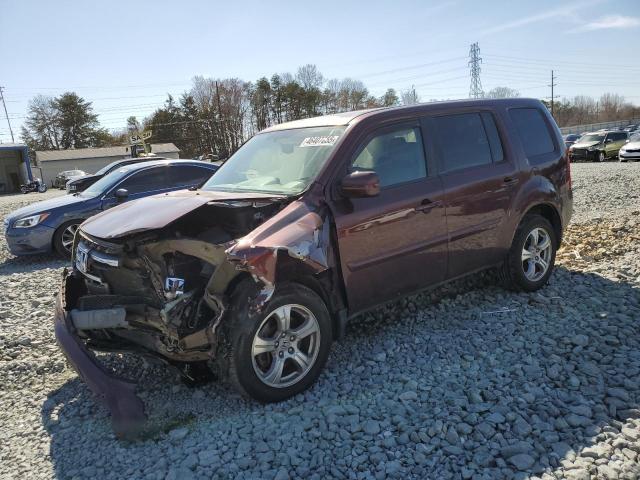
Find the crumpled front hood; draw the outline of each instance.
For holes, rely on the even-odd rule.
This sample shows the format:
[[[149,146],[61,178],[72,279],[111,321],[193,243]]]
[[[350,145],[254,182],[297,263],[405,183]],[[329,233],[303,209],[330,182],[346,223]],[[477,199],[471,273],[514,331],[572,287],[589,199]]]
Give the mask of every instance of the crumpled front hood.
[[[40,213],[51,212],[58,208],[80,203],[86,201],[90,197],[85,197],[73,195],[61,195],[63,196],[53,198],[35,203],[16,210],[10,213],[7,217],[10,221],[20,218]]]
[[[574,143],[572,147],[577,148],[587,148],[595,146],[600,144],[602,143],[597,141],[594,141],[590,142],[583,142],[585,143],[578,142]]]
[[[86,233],[97,238],[108,239],[121,237],[144,231],[163,228],[183,216],[208,203],[228,201],[247,201],[280,198],[272,194],[250,193],[238,193],[207,191],[195,191],[184,190],[146,197],[120,205],[90,218],[82,224],[81,229]]]

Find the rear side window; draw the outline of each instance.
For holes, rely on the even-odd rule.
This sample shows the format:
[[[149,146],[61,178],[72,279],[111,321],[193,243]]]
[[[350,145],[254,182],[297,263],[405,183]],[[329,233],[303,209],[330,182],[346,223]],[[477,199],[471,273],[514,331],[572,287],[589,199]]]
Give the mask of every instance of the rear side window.
[[[492,164],[492,153],[490,144],[481,115],[477,113],[467,113],[445,116],[433,117],[434,136],[438,145],[440,173],[446,173],[472,167]],[[498,149],[500,143],[498,138],[495,148]],[[495,130],[494,119],[490,118],[492,124]],[[500,146],[500,155],[502,155],[502,150]]]
[[[170,186],[193,185],[199,185],[205,182],[213,174],[212,170],[197,166],[188,165],[179,166],[175,165],[169,168],[169,178],[168,182]]]
[[[529,158],[553,152],[555,148],[552,138],[542,113],[537,108],[516,108],[509,111],[511,117],[515,125],[521,140],[525,153]]]
[[[364,147],[353,162],[350,170],[355,171],[367,170],[376,172],[379,178],[381,187],[390,186],[415,180],[426,177],[426,164],[421,136],[419,128],[408,128],[404,127],[385,132],[375,136]]]
[[[614,141],[626,140],[627,138],[627,134],[623,132],[617,133],[618,132],[609,134],[608,138],[610,138]]]

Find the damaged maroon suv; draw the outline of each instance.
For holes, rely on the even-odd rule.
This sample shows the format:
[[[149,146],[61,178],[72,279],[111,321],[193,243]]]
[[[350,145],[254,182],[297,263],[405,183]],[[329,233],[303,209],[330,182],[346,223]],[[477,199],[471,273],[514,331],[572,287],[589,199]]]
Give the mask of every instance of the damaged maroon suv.
[[[489,267],[497,267],[507,287],[530,292],[544,286],[552,272],[556,252],[572,211],[570,168],[561,134],[545,107],[535,99],[448,102],[344,113],[286,123],[266,129],[249,140],[200,189],[157,195],[121,205],[85,221],[75,236],[72,271],[66,271],[54,321],[57,340],[86,383],[109,406],[116,431],[122,435],[135,430],[146,417],[131,382],[114,376],[97,362],[91,351],[126,351],[155,356],[180,369],[185,378],[195,380],[209,372],[234,385],[242,393],[264,402],[284,400],[306,389],[319,377],[333,340],[343,335],[348,319],[379,304]]]

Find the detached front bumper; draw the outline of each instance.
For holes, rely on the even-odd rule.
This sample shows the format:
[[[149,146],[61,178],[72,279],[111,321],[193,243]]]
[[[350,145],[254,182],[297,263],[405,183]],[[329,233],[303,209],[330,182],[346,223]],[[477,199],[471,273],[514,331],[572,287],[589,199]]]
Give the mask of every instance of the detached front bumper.
[[[111,416],[113,429],[117,436],[121,438],[132,438],[141,432],[146,420],[143,401],[135,394],[135,383],[117,377],[110,373],[100,364],[95,356],[85,345],[75,332],[69,313],[66,307],[68,291],[71,276],[65,268],[62,286],[57,298],[54,320],[55,336],[60,347],[70,363],[90,389],[110,412]]]

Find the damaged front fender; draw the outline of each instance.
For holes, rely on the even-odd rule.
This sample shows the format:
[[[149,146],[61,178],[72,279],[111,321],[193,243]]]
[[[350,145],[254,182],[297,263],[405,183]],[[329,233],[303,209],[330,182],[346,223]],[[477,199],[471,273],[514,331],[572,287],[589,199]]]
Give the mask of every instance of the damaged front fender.
[[[302,201],[294,201],[281,211],[277,217],[265,223],[237,242],[226,251],[228,260],[236,265],[236,269],[250,273],[254,279],[262,283],[263,288],[254,301],[256,307],[261,308],[270,298],[273,293],[277,280],[279,258],[283,254],[300,261],[309,267],[315,275],[331,268],[330,243],[328,211],[321,209],[317,211]]]

